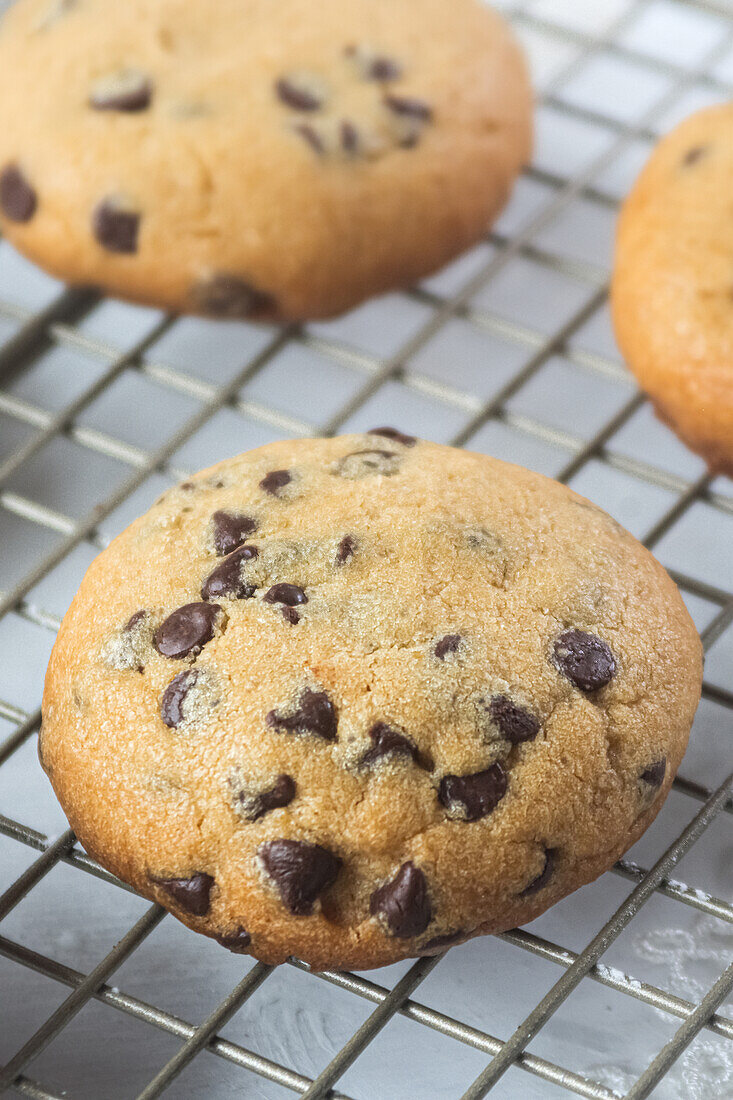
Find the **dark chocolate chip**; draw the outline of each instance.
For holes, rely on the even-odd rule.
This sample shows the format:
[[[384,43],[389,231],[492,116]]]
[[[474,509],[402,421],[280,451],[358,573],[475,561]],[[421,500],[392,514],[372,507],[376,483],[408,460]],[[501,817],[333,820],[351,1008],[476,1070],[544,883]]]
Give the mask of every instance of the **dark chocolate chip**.
[[[445,775],[441,781],[438,792],[439,801],[448,809],[459,811],[466,821],[475,821],[486,816],[493,811],[506,792],[508,780],[506,771],[500,762],[496,762],[484,771],[467,775]]]
[[[178,728],[185,720],[183,706],[189,692],[199,678],[199,673],[197,669],[188,669],[177,675],[167,686],[161,698],[161,716],[166,725],[172,728]]]
[[[392,935],[402,939],[418,936],[427,928],[432,918],[432,912],[424,873],[410,861],[402,865],[393,879],[374,891],[370,900],[370,913],[383,917]]]
[[[665,757],[653,763],[640,774],[640,779],[652,787],[657,788],[661,786],[665,778],[667,761]]]
[[[390,476],[396,473],[399,467],[399,456],[393,452],[375,449],[353,452],[343,457],[332,470],[335,474],[350,480],[356,480],[374,474],[379,475]]]
[[[36,192],[17,165],[12,164],[5,167],[0,174],[0,206],[7,218],[14,222],[23,223],[28,222],[33,216],[36,211],[38,202]]]
[[[344,151],[352,154],[358,151],[359,145],[359,133],[355,125],[348,120],[343,120],[340,125],[339,129],[341,146]]]
[[[281,611],[283,618],[292,625],[297,625],[300,621],[300,616],[294,608],[286,606],[282,606]]]
[[[123,628],[124,632],[130,632],[147,617],[148,612],[144,609],[140,609],[132,615]]]
[[[126,112],[139,112],[147,109],[152,101],[153,85],[149,78],[142,72],[135,70],[129,70],[99,79],[92,90],[89,102],[91,107],[97,110],[110,110]]]
[[[417,759],[417,748],[412,741],[385,722],[377,722],[369,731],[369,736],[373,746],[361,757],[361,764],[370,765],[386,757],[395,756]]]
[[[437,641],[434,648],[434,653],[437,658],[442,661],[448,656],[456,653],[460,647],[462,640],[461,634],[447,634]]]
[[[408,447],[415,445],[418,441],[416,437],[403,433],[396,429],[391,427],[379,427],[377,428],[369,429],[368,434],[384,437]]]
[[[554,870],[557,849],[545,849],[545,862],[542,871],[522,891],[520,896],[528,896],[538,891],[547,885],[551,878]]]
[[[457,931],[437,936],[427,941],[420,949],[420,953],[433,953],[447,948],[454,944],[458,943],[465,939],[467,933],[461,929]]]
[[[220,598],[248,599],[254,595],[256,586],[246,581],[243,575],[243,567],[258,557],[258,549],[250,544],[245,544],[232,552],[220,563],[206,579],[202,586],[201,595],[204,600],[210,600]]]
[[[179,488],[184,491],[192,491],[196,489],[196,483],[192,481],[186,481],[180,484]]]
[[[263,596],[264,601],[270,603],[279,603],[284,604],[290,607],[307,603],[308,599],[303,589],[296,585],[285,582],[274,584]]]
[[[247,953],[251,943],[251,935],[242,927],[239,928],[230,933],[218,934],[215,937],[216,941],[222,946],[235,953]]]
[[[92,228],[95,239],[107,251],[124,254],[133,254],[137,251],[140,220],[140,214],[132,210],[124,208],[112,199],[105,199],[94,210],[92,220]]]
[[[356,538],[348,533],[341,540],[337,549],[336,558],[336,564],[341,566],[353,557],[358,545]]]
[[[499,694],[492,697],[489,704],[489,713],[492,720],[497,726],[502,737],[515,744],[534,740],[542,727],[539,719],[530,711],[514,702],[507,695]]]
[[[284,714],[275,710],[270,711],[266,717],[267,726],[299,734],[313,734],[327,741],[335,741],[337,734],[337,715],[333,704],[326,692],[306,689],[301,692],[295,711],[289,714]]]
[[[271,810],[289,805],[294,799],[296,792],[296,784],[293,778],[286,774],[281,774],[276,779],[271,788],[251,794],[245,790],[240,790],[235,796],[238,812],[247,820],[254,821],[263,816]]]
[[[309,111],[316,111],[324,105],[325,99],[321,90],[316,87],[316,83],[306,77],[291,76],[277,79],[275,86],[278,97],[288,106],[296,110]]]
[[[257,529],[258,525],[255,519],[246,515],[219,510],[212,515],[212,530],[214,547],[218,556],[227,555],[242,545]]]
[[[326,152],[326,148],[322,138],[314,126],[308,123],[299,123],[293,127],[294,132],[298,133],[317,154],[322,155]]]
[[[433,112],[431,106],[423,100],[413,97],[408,97],[389,93],[384,96],[385,105],[397,115],[429,122],[433,116]]]
[[[398,61],[387,56],[374,53],[365,46],[347,45],[344,51],[347,56],[353,58],[358,65],[361,75],[364,79],[385,82],[399,79],[403,74],[403,67]]]
[[[685,154],[682,160],[683,165],[690,166],[699,161],[707,151],[708,147],[706,146],[696,146],[689,149]]]
[[[302,916],[310,914],[318,897],[334,883],[342,865],[342,860],[326,848],[309,842],[286,839],[275,839],[260,845],[258,855],[266,872],[274,882],[287,909],[294,915]]]
[[[154,646],[163,656],[174,659],[180,659],[189,655],[197,655],[206,643],[212,639],[217,619],[221,612],[221,608],[214,604],[206,603],[189,603],[173,611],[158,628],[153,637]]]
[[[590,692],[600,689],[611,681],[616,672],[616,661],[608,644],[596,635],[577,629],[569,629],[559,636],[554,642],[554,656],[556,665],[560,672],[583,692]]]
[[[288,470],[275,470],[270,472],[261,480],[259,484],[262,489],[269,494],[278,497],[282,489],[292,482],[292,476]]]
[[[205,872],[195,872],[192,876],[185,878],[153,878],[154,882],[165,890],[181,908],[195,916],[204,916],[210,909],[210,893],[214,883],[214,878]]]
[[[191,293],[193,308],[205,314],[222,319],[237,320],[270,316],[276,312],[276,301],[273,296],[257,288],[247,281],[233,275],[220,273],[196,284]]]

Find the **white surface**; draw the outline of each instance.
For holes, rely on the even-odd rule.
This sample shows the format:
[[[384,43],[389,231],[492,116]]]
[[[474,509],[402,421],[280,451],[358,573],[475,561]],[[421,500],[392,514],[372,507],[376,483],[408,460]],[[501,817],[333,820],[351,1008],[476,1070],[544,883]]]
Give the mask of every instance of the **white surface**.
[[[593,198],[575,197],[528,237],[559,269],[541,264],[533,254],[517,255],[472,298],[475,320],[455,318],[406,362],[404,377],[382,387],[344,426],[356,429],[385,421],[440,441],[450,440],[597,291],[610,259],[613,211]],[[724,38],[727,22],[717,14],[674,2],[535,0],[517,24],[531,54],[538,88],[552,90],[554,101],[539,107],[536,166],[563,179],[589,168],[618,141],[617,123],[635,123],[675,86],[680,75],[666,65],[694,69]],[[267,328],[181,319],[147,354],[143,370],[129,370],[77,419],[83,435],[54,441],[2,488],[72,519],[82,518],[128,476],[132,466],[184,425],[210,391],[185,387],[188,378],[216,387],[227,383],[274,335]],[[318,430],[365,383],[378,358],[394,354],[432,315],[429,304],[394,294],[331,323],[310,326],[313,344],[289,343],[241,388],[239,407],[221,410],[179,450],[170,469],[155,475],[100,524],[101,542],[110,539],[181,473],[280,436]],[[489,420],[468,445],[555,475],[635,391],[613,345],[605,309],[600,309],[506,404],[503,418]],[[678,1020],[586,979],[531,1043],[530,1051],[620,1090],[627,1089],[676,1029]],[[310,1076],[316,1075],[371,1011],[372,1005],[291,968],[280,968],[222,1031],[226,1037]],[[27,1070],[47,1087],[89,1100],[122,1100],[135,1095],[178,1048],[178,1040],[93,1001]],[[2,923],[0,933],[86,973],[144,911],[146,903],[67,866],[57,866]],[[451,950],[419,990],[416,1000],[505,1039],[562,973],[559,967],[492,937]],[[603,965],[695,1001],[712,984],[732,954],[731,926],[656,894],[603,958]],[[21,375],[0,380],[0,395],[16,398],[16,416],[0,410],[0,463],[32,432],[33,409],[59,411],[159,321],[156,312],[105,302],[78,326],[96,347],[57,346]],[[455,1100],[486,1064],[486,1055],[397,1016],[338,1084],[357,1100]],[[186,931],[169,916],[113,977],[114,986],[197,1023],[205,1018],[251,964]],[[595,458],[570,482],[642,537],[678,497],[682,483],[699,477],[703,466],[643,406],[612,440],[614,455],[650,463],[669,477],[661,488]],[[663,563],[693,577],[732,590],[733,517],[698,501],[655,548]],[[28,713],[37,707],[53,632],[14,613],[0,620],[0,698]],[[66,989],[0,957],[0,1063],[13,1054],[66,995]],[[36,760],[34,739],[0,767],[0,813],[57,836],[66,823]],[[573,951],[580,951],[632,887],[609,873],[536,921],[531,930]],[[653,1095],[659,1100],[697,1100],[733,1096],[731,1044],[705,1031]],[[282,1097],[286,1090],[203,1053],[167,1093],[181,1100]],[[701,705],[683,775],[713,786],[729,765],[733,713],[709,701]],[[62,535],[0,508],[0,590],[9,588],[58,543]],[[703,894],[730,896],[731,819],[723,814],[675,871],[675,876]],[[0,244],[0,299],[34,311],[54,298],[59,286]],[[60,617],[97,548],[84,541],[29,594],[30,605]],[[698,803],[674,792],[656,822],[630,856],[649,867],[698,809]],[[523,232],[557,194],[550,181],[523,178],[497,228],[500,234]],[[643,132],[591,174],[594,185],[612,196],[624,194],[650,146]],[[497,252],[484,244],[424,284],[436,296],[453,295]],[[490,1094],[503,1100],[553,1100],[570,1094],[514,1067]],[[721,96],[720,90],[695,80],[665,107],[657,131],[697,103]],[[0,836],[0,892],[36,857],[33,851]],[[730,689],[733,627],[709,651],[706,678]],[[625,12],[628,18],[618,38],[631,52],[623,57],[600,46],[562,77],[592,37],[603,36]],[[91,431],[125,442],[119,458],[106,457],[82,445]],[[689,606],[701,629],[716,615],[714,604],[690,595]],[[406,963],[369,976],[388,988],[409,967]],[[716,74],[731,80],[733,50],[721,53]],[[6,340],[18,323],[0,316],[0,340]],[[731,497],[731,483],[719,478],[715,489]],[[0,741],[15,727],[0,717]]]

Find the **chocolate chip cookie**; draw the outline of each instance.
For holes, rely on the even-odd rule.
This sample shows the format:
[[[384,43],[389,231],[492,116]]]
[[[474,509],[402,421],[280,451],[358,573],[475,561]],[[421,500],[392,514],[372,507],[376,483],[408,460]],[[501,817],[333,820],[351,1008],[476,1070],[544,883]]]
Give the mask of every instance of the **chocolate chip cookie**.
[[[638,838],[660,809],[684,752],[701,684],[701,645],[675,586],[656,560],[612,519],[562,485],[503,462],[381,429],[363,435],[276,443],[222,463],[171,490],[95,559],[64,621],[46,675],[40,756],[75,831],[98,860],[195,929],[274,964],[294,953],[317,967],[370,967],[444,949],[451,942],[524,923],[607,868]]]
[[[703,456],[713,470],[733,475],[733,107],[732,103],[700,111],[683,122],[656,147],[624,206],[619,224],[612,292],[614,325],[619,345],[644,390],[648,392],[660,417],[669,424],[688,446]]]
[[[183,0],[132,0],[111,6],[103,0],[18,0],[0,27],[0,222],[4,234],[22,251],[55,274],[71,282],[98,285],[117,295],[163,307],[227,318],[299,319],[334,315],[374,294],[404,285],[431,272],[483,235],[501,206],[530,147],[531,100],[524,58],[504,21],[478,0],[277,0],[219,0],[208,4]]]

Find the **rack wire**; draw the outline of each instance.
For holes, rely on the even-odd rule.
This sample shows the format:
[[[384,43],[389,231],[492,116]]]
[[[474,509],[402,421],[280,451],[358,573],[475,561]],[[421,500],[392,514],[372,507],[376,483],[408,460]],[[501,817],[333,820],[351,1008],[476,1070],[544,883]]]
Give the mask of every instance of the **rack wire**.
[[[10,332],[0,349],[0,420],[26,436],[0,451],[0,521],[21,520],[30,532],[54,536],[47,552],[0,594],[0,620],[54,632],[60,618],[37,598],[44,582],[81,547],[95,552],[109,540],[105,523],[147,491],[152,478],[179,480],[189,473],[184,450],[224,409],[261,436],[328,434],[362,424],[372,407],[397,387],[409,405],[447,410],[444,434],[453,444],[484,448],[487,427],[506,433],[503,457],[523,459],[525,442],[564,456],[554,476],[577,487],[590,467],[623,475],[641,495],[653,488],[666,502],[641,533],[646,546],[658,549],[698,507],[733,524],[732,484],[693,465],[681,472],[660,459],[653,445],[632,454],[622,443],[625,430],[646,405],[613,353],[585,348],[577,336],[602,318],[607,299],[608,265],[556,242],[551,228],[568,215],[587,208],[611,218],[620,192],[612,168],[639,147],[645,152],[673,111],[690,98],[731,98],[733,23],[729,6],[707,0],[618,0],[601,34],[587,21],[564,18],[575,5],[537,0],[502,5],[529,43],[551,42],[560,60],[542,83],[539,107],[590,132],[602,131],[604,144],[579,170],[566,173],[536,164],[522,178],[537,200],[530,217],[518,229],[504,218],[480,248],[442,275],[398,296],[420,321],[388,352],[350,337],[348,324],[238,330],[251,355],[222,384],[208,372],[160,362],[156,352],[183,322],[174,316],[147,315],[141,336],[123,351],[91,333],[86,322],[96,316],[101,300],[91,291],[61,288],[38,310],[0,297],[0,332]],[[669,877],[673,868],[717,819],[729,826],[731,776],[715,790],[684,775],[684,768],[674,787],[690,808],[685,825],[648,869],[623,859],[612,872],[633,887],[582,950],[572,951],[529,930],[514,929],[498,938],[561,971],[546,993],[511,1033],[502,1038],[421,1002],[418,988],[447,956],[418,960],[390,987],[352,973],[315,973],[295,958],[279,974],[306,972],[308,981],[326,983],[375,1007],[315,1078],[222,1036],[221,1031],[252,996],[266,997],[274,968],[256,962],[204,1022],[196,1024],[111,985],[110,979],[166,917],[162,908],[152,904],[91,972],[82,972],[0,934],[0,956],[70,991],[0,1070],[0,1091],[53,1100],[59,1095],[29,1075],[30,1065],[84,1009],[96,1002],[125,1015],[180,1041],[174,1054],[139,1094],[139,1100],[160,1096],[203,1051],[241,1069],[244,1096],[252,1073],[308,1098],[349,1098],[339,1083],[373,1040],[399,1015],[486,1056],[483,1070],[456,1098],[480,1100],[514,1067],[553,1087],[549,1093],[612,1100],[621,1095],[606,1083],[527,1049],[585,978],[680,1022],[660,1051],[648,1051],[648,1066],[625,1091],[626,1100],[666,1096],[667,1074],[701,1031],[733,1041],[733,1020],[719,1011],[733,988],[733,965],[695,1002],[601,964],[602,956],[655,893],[729,926],[733,923],[733,905]],[[107,458],[126,470],[112,492],[100,492],[91,510],[80,517],[17,488],[19,478],[59,439],[75,444],[90,464]],[[146,378],[192,409],[160,447],[148,449],[86,422],[84,413],[131,376]],[[585,432],[569,422],[554,425],[520,401],[560,358],[588,377],[614,382],[622,396],[611,415]],[[25,822],[0,814],[0,837],[40,853],[0,896],[0,922],[61,864],[130,892],[84,853],[69,829],[54,839],[33,827],[33,805]],[[313,422],[258,396],[258,386],[293,349],[317,356],[350,381],[340,405]],[[517,259],[548,279],[556,272],[584,288],[583,299],[547,331],[492,309],[491,291]],[[430,370],[430,352],[455,323],[512,348],[514,367],[488,396],[478,381]],[[94,359],[99,367],[93,380],[55,411],[17,394],[7,382],[26,378],[53,348]],[[658,89],[646,111],[629,120],[610,103],[607,111],[572,94],[594,61],[611,58]],[[707,561],[671,572],[687,599],[708,609],[701,638],[709,653],[733,624],[733,581],[712,573]],[[691,65],[639,46],[633,29],[662,7],[674,18],[700,15],[711,41]],[[0,771],[37,732],[41,712],[0,696],[0,717],[11,729],[0,745]],[[733,731],[733,693],[722,678],[706,678],[703,691],[722,730]],[[14,1012],[0,991],[0,1021]],[[389,1097],[388,1075],[373,1096]],[[524,1086],[520,1082],[510,1096],[525,1097]],[[369,323],[380,327],[380,304]],[[421,425],[407,420],[398,426],[410,430]],[[727,559],[721,542],[717,562]]]

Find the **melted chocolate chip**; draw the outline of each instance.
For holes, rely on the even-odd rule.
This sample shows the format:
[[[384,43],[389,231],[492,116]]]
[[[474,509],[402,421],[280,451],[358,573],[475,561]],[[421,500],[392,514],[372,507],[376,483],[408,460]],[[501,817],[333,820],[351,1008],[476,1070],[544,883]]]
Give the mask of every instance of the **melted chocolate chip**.
[[[189,603],[173,611],[158,628],[153,637],[153,643],[158,652],[167,658],[180,659],[189,655],[197,655],[206,643],[212,639],[217,619],[222,609],[216,605],[208,603]]]
[[[317,844],[287,839],[275,839],[262,844],[258,850],[258,856],[266,872],[275,884],[286,907],[293,915],[304,916],[310,914],[318,897],[334,883],[342,865],[342,860],[327,849]]]
[[[216,941],[222,946],[235,953],[247,953],[251,943],[251,935],[242,927],[239,928],[230,933],[218,934],[215,937]]]
[[[386,106],[397,115],[427,122],[432,120],[433,114],[431,106],[423,100],[413,97],[407,97],[390,93],[385,95],[384,100]]]
[[[272,295],[260,290],[248,282],[234,275],[219,273],[195,285],[191,293],[193,308],[205,314],[222,319],[240,320],[270,316],[276,312],[276,301]]]
[[[682,160],[683,165],[690,166],[698,162],[705,154],[708,148],[707,146],[696,146],[689,149],[685,154]]]
[[[325,102],[325,96],[317,81],[306,76],[295,75],[278,79],[275,85],[277,94],[281,101],[293,109],[304,111],[315,111],[321,108]]]
[[[0,174],[0,207],[7,218],[13,222],[22,223],[28,222],[36,212],[38,202],[36,193],[18,166],[12,164],[5,167]]]
[[[426,878],[423,872],[410,861],[402,865],[393,879],[374,891],[370,900],[370,911],[372,915],[379,916],[384,919],[390,931],[395,937],[405,939],[420,935],[428,926],[432,918],[432,911],[428,895]]]
[[[255,560],[258,556],[257,548],[247,544],[230,553],[213,571],[206,579],[202,585],[201,594],[204,601],[219,598],[247,599],[254,595],[256,588],[253,584],[247,583],[243,575],[243,567],[249,562]]]
[[[547,885],[551,878],[554,870],[557,851],[556,849],[545,849],[545,864],[539,875],[535,877],[521,893],[522,897],[533,894]]]
[[[270,603],[280,603],[292,607],[303,604],[308,603],[308,598],[302,588],[296,585],[285,582],[274,584],[263,596],[264,601]]]
[[[293,127],[294,132],[298,133],[315,152],[319,155],[323,155],[326,151],[326,147],[322,138],[314,126],[308,123],[299,123]]]
[[[486,816],[493,811],[506,792],[508,781],[506,771],[500,763],[496,762],[484,771],[467,775],[445,775],[441,781],[438,792],[439,801],[448,809],[459,812],[466,821],[475,821]]]
[[[434,649],[434,653],[437,658],[442,661],[447,657],[454,654],[459,650],[462,640],[461,634],[449,634],[444,636],[436,642]]]
[[[457,931],[437,936],[427,941],[420,949],[420,954],[431,953],[443,950],[465,939],[467,933],[461,929]]]
[[[292,477],[288,470],[276,470],[268,473],[259,483],[260,487],[267,493],[276,497],[280,495],[281,490],[291,483]]]
[[[235,779],[233,784],[235,788],[234,799],[236,812],[247,821],[255,821],[272,810],[289,805],[294,799],[296,792],[296,784],[293,778],[286,774],[280,774],[270,788],[257,791],[247,787],[238,787]]]
[[[380,427],[378,428],[369,429],[368,434],[384,437],[408,447],[414,446],[418,441],[416,437],[405,434],[394,428],[390,427]]]
[[[296,709],[290,715],[273,710],[266,715],[266,722],[270,727],[298,734],[313,734],[327,741],[335,741],[337,734],[337,715],[334,706],[326,692],[306,689],[301,692]]]
[[[396,473],[399,467],[400,457],[393,452],[375,449],[354,452],[343,457],[335,466],[333,472],[342,477],[351,480],[356,480],[369,475],[377,475],[390,476]]]
[[[556,665],[560,672],[583,692],[590,692],[600,689],[611,681],[616,672],[616,661],[608,644],[596,635],[577,629],[569,629],[559,636],[554,642],[554,656]]]
[[[222,556],[227,555],[242,545],[257,529],[258,525],[255,519],[246,515],[219,510],[212,515],[212,532],[214,547],[217,555]]]
[[[91,107],[97,110],[110,110],[126,112],[139,112],[145,110],[150,106],[153,90],[152,83],[145,73],[135,70],[128,70],[100,79],[93,87],[89,102]]]
[[[653,763],[641,773],[640,779],[644,782],[654,788],[657,788],[661,786],[665,778],[667,761],[665,757]]]
[[[369,736],[373,746],[361,757],[361,764],[370,765],[387,757],[402,757],[417,760],[417,748],[412,741],[385,722],[378,722],[369,731]]]
[[[161,698],[161,716],[166,725],[172,728],[177,728],[185,721],[184,710],[184,704],[189,692],[199,678],[199,673],[197,669],[188,669],[175,677],[168,685]]]
[[[356,538],[348,533],[341,540],[337,549],[336,556],[336,564],[341,566],[353,557],[358,545]]]
[[[167,892],[180,908],[195,916],[204,916],[210,909],[210,893],[214,883],[213,877],[204,872],[195,872],[192,876],[185,878],[153,878],[154,882]]]
[[[539,719],[527,709],[514,702],[506,695],[499,694],[492,697],[488,708],[491,719],[497,726],[502,737],[515,744],[534,740],[539,732],[541,727]]]
[[[93,234],[98,243],[107,251],[124,254],[133,254],[137,252],[140,214],[117,204],[114,199],[105,199],[94,210],[92,221]]]

